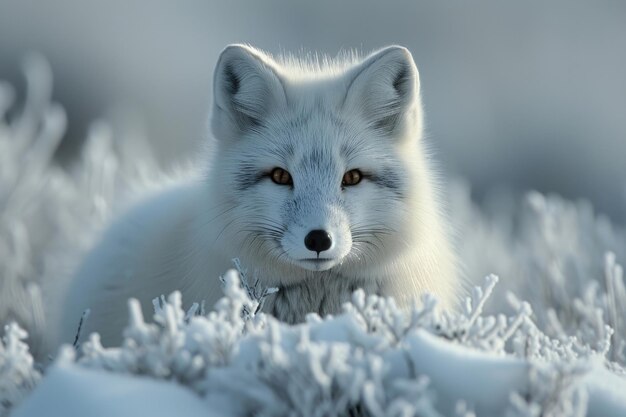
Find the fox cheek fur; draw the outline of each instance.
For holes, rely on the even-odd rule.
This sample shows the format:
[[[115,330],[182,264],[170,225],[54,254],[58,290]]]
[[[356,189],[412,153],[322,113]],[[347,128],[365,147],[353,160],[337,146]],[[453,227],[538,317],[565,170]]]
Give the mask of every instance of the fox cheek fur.
[[[407,49],[394,46],[375,52],[361,60],[351,56],[327,61],[292,58],[276,59],[247,45],[230,45],[221,54],[214,73],[214,103],[211,122],[213,135],[204,164],[206,174],[173,184],[144,201],[113,222],[77,270],[67,292],[59,322],[62,342],[72,342],[82,310],[93,310],[84,333],[99,331],[106,346],[119,342],[126,319],[126,301],[130,296],[139,299],[149,317],[152,298],[180,289],[186,303],[205,299],[210,306],[222,296],[218,277],[231,265],[231,259],[238,256],[246,268],[257,273],[262,286],[278,286],[281,291],[267,300],[266,311],[289,323],[303,321],[307,313],[336,314],[357,288],[396,298],[401,305],[414,301],[423,292],[435,293],[444,307],[454,306],[460,289],[455,256],[449,243],[447,226],[437,196],[435,176],[422,139],[422,116],[418,71]]]

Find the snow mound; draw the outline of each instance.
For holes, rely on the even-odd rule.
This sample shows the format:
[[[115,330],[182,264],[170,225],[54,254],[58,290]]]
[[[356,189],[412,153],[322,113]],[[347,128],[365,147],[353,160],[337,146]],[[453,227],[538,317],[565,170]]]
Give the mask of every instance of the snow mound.
[[[132,378],[111,373],[89,370],[67,363],[58,362],[48,373],[38,388],[24,405],[13,413],[14,416],[37,416],[48,415],[69,417],[74,416],[104,417],[117,416],[151,416],[155,417],[180,415],[192,417],[197,416],[213,417],[219,415],[211,413],[201,399],[188,390],[170,383],[142,378]]]

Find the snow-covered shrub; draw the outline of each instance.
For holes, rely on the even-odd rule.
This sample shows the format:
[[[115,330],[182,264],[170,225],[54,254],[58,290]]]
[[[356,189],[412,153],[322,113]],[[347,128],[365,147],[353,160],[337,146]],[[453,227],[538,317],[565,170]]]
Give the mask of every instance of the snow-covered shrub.
[[[626,288],[624,284],[623,269],[615,261],[626,261],[626,230],[610,223],[606,217],[596,215],[588,202],[569,202],[555,195],[545,196],[534,191],[522,196],[498,195],[482,209],[470,200],[469,187],[457,182],[451,188],[450,197],[452,218],[460,237],[457,243],[467,277],[473,279],[493,272],[502,277],[499,295],[491,306],[491,311],[500,311],[510,305],[517,306],[521,298],[532,305],[537,326],[549,335],[563,341],[573,336],[596,350],[601,350],[608,337],[612,339],[609,356],[613,360],[626,365]],[[608,334],[607,325],[611,328],[612,336]]]
[[[0,322],[15,320],[29,331],[31,346],[35,354],[42,348],[41,336],[52,307],[46,300],[55,296],[62,289],[75,261],[90,242],[94,231],[101,227],[110,212],[114,201],[154,172],[154,161],[148,152],[142,152],[134,163],[117,157],[114,151],[111,131],[103,122],[93,123],[78,161],[65,169],[56,164],[53,158],[65,131],[67,117],[61,106],[51,102],[52,77],[48,62],[38,55],[31,55],[23,62],[27,89],[23,107],[19,110],[13,109],[14,117],[8,117],[16,95],[10,84],[0,81]],[[135,153],[123,152],[127,159],[139,156]]]
[[[29,394],[41,377],[40,373],[34,368],[34,362],[32,357],[29,352],[28,346],[24,341],[27,335],[17,324],[14,323],[4,326],[4,334],[0,342],[0,416],[5,416],[12,407],[20,402]]]

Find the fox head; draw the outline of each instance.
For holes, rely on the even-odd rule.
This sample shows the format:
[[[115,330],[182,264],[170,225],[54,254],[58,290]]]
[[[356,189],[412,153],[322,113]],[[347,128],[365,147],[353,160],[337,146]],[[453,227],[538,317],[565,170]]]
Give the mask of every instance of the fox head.
[[[414,242],[415,226],[422,224],[430,206],[421,203],[428,186],[421,143],[422,119],[418,72],[409,50],[396,46],[387,47],[360,60],[324,63],[286,59],[275,60],[269,55],[244,45],[230,45],[221,53],[214,75],[214,104],[211,126],[215,139],[214,161],[211,172],[224,207],[216,207],[224,225],[223,235],[237,242],[241,255],[263,263],[267,262],[313,271],[350,267],[360,269],[390,260]]]

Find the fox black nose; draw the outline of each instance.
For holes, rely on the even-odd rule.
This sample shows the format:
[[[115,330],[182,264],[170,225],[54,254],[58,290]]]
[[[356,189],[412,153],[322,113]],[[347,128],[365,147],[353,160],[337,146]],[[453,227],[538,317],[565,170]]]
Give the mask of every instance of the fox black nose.
[[[324,230],[311,230],[306,236],[304,240],[305,245],[309,250],[314,251],[319,255],[319,253],[327,250],[331,247],[332,243],[331,235]]]

